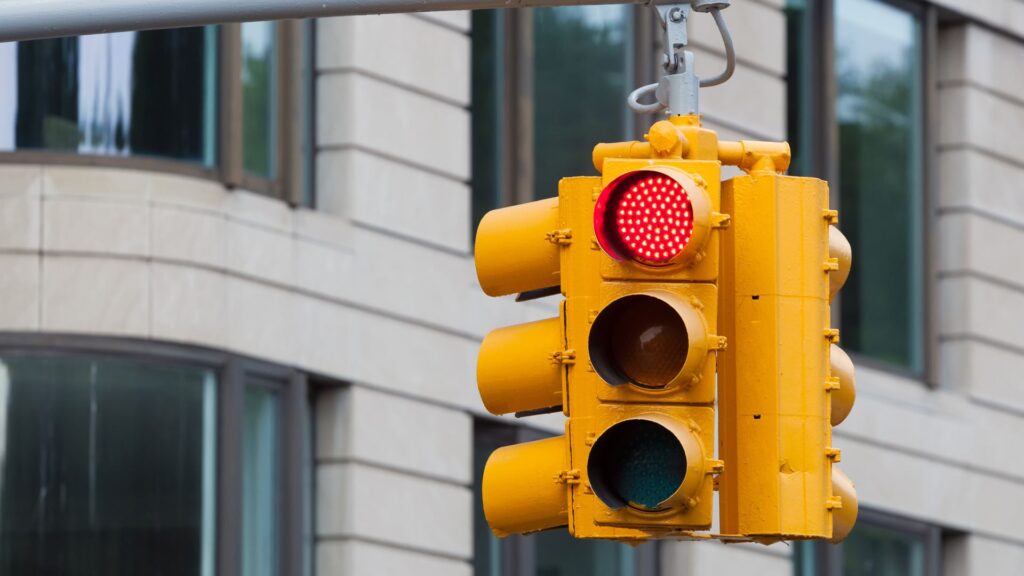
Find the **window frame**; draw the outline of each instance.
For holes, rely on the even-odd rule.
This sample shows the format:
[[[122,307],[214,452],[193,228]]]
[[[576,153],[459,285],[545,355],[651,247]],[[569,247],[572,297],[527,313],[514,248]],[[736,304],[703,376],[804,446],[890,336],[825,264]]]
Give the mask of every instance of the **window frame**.
[[[314,55],[310,38],[314,27],[306,20],[276,20],[276,37],[275,64],[278,70],[273,85],[277,92],[275,117],[277,140],[274,144],[275,164],[280,170],[273,180],[244,173],[242,166],[242,136],[241,25],[236,23],[217,26],[215,37],[217,48],[215,62],[216,70],[215,165],[207,166],[182,160],[148,156],[116,156],[37,149],[0,152],[0,164],[33,164],[123,168],[192,177],[218,182],[230,189],[239,188],[281,199],[293,205],[312,206],[312,194],[307,188],[315,179],[308,172],[315,165],[306,157],[312,149],[311,111],[304,110],[312,101],[304,94],[313,91],[312,77],[309,73]]]
[[[481,438],[487,438],[492,443],[507,445],[522,443],[552,437],[553,433],[522,425],[515,425],[499,419],[474,416],[473,427],[473,437],[474,445]],[[502,576],[535,576],[534,572],[536,548],[534,540],[522,535],[513,534],[499,540],[501,569]],[[633,576],[658,576],[660,572],[660,543],[654,540],[650,545],[635,548]],[[475,495],[481,493],[478,485],[483,478],[473,478],[474,506],[477,504]],[[554,530],[567,530],[564,526]]]
[[[493,209],[534,201],[534,196],[533,97],[533,7],[498,10],[498,26],[501,26],[503,45],[497,47],[502,52],[496,60],[500,62],[504,79],[502,92],[497,95],[498,136],[497,181],[496,204]],[[633,60],[628,64],[633,76],[629,80],[634,87],[656,82],[658,77],[658,43],[660,39],[656,13],[645,5],[632,5],[629,56]],[[630,113],[631,123],[622,139],[641,138],[654,115]],[[474,173],[471,182],[473,186],[484,185]],[[623,112],[627,115],[625,95],[623,95]]]
[[[921,86],[920,119],[921,125],[920,189],[914,213],[919,214],[921,228],[918,251],[921,280],[920,324],[915,327],[919,334],[920,371],[880,360],[858,352],[848,351],[856,364],[921,382],[932,389],[938,386],[938,332],[935,320],[938,310],[936,247],[937,236],[936,189],[938,178],[937,150],[938,142],[937,60],[938,10],[933,4],[918,0],[875,0],[909,13],[920,22],[921,67],[919,81]],[[807,101],[803,103],[809,110],[803,118],[789,118],[790,138],[794,127],[810,121],[809,142],[799,144],[809,150],[806,157],[806,175],[818,177],[831,182],[829,204],[839,207],[842,193],[839,175],[839,127],[836,106],[838,95],[838,82],[835,64],[835,21],[834,0],[807,0],[807,15],[803,24],[811,27],[808,38],[810,43],[822,49],[809,52]],[[832,305],[832,325],[842,330],[840,301],[843,295],[841,290]],[[790,92],[802,89],[793,83],[792,72],[786,82]]]
[[[281,491],[276,503],[279,522],[278,541],[278,574],[303,574],[303,565],[309,558],[304,549],[311,511],[307,511],[306,501],[312,488],[306,475],[304,459],[310,451],[311,399],[309,382],[306,374],[296,369],[245,356],[194,346],[118,337],[60,334],[0,332],[0,353],[11,351],[61,353],[85,357],[100,356],[207,368],[217,374],[216,436],[214,565],[216,575],[241,576],[242,528],[242,444],[245,388],[270,382],[281,394],[278,466]]]
[[[858,525],[866,524],[879,528],[912,535],[918,537],[924,544],[924,576],[942,576],[942,529],[935,525],[889,514],[877,510],[861,508],[857,518]],[[823,541],[803,542],[801,546],[812,546],[812,566],[798,566],[797,570],[798,576],[809,573],[818,576],[843,576],[843,549],[841,544],[835,545]]]

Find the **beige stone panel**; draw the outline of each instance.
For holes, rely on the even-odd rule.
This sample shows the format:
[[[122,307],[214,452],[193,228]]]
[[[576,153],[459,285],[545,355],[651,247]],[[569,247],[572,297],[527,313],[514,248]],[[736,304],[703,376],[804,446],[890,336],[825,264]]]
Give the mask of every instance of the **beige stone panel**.
[[[472,492],[469,488],[358,464],[324,464],[317,467],[316,498],[318,505],[316,533],[319,537],[357,537],[419,550],[436,552],[446,556],[469,559],[472,554]]]
[[[1024,415],[1024,386],[1019,375],[1024,374],[1024,354],[1000,348],[984,342],[964,339],[954,339],[941,342],[939,349],[940,371],[943,387],[966,391],[971,398],[987,406],[995,406],[1019,415]],[[1024,476],[1024,466],[1015,466],[1017,473]]]
[[[1019,511],[1024,509],[1024,482],[990,474],[939,458],[911,455],[902,450],[887,448],[874,441],[865,442],[847,437],[842,439],[842,468],[855,483],[860,505],[936,524],[953,529],[1001,535],[1009,541],[1024,545],[1024,538],[1019,529]]]
[[[355,258],[351,250],[300,238],[296,238],[293,243],[293,260],[295,276],[292,280],[297,288],[316,293],[325,297],[352,301],[352,285],[356,280],[359,271],[352,269]]]
[[[464,106],[469,104],[470,54],[470,42],[467,34],[440,26],[424,18],[406,14],[388,14],[324,19],[318,21],[317,36],[317,67],[322,70],[359,70],[368,74],[386,77],[390,81],[409,87]],[[394,41],[401,37],[400,47]]]
[[[0,331],[21,331],[38,330],[40,326],[40,258],[38,254],[0,254]]]
[[[43,167],[43,193],[48,196],[77,196],[119,201],[123,202],[130,201],[145,203],[150,201],[150,182],[152,172],[126,169],[70,166],[51,164]]]
[[[468,185],[392,160],[350,149],[320,152],[317,159],[318,193],[321,209],[388,232],[427,242],[447,249],[468,253],[470,248],[469,229],[471,191]]]
[[[150,198],[155,205],[167,205],[218,212],[222,212],[229,196],[238,192],[227,190],[219,181],[173,174],[166,174],[151,172],[148,176],[150,191]]]
[[[992,156],[980,151],[968,149],[950,149],[939,154],[939,194],[940,206],[944,209],[968,207],[1004,218],[1024,225],[1024,175],[1024,167]]]
[[[89,198],[57,196],[43,198],[43,246],[45,250],[63,252],[82,252],[138,256],[150,256],[150,205],[146,203],[101,201]]]
[[[226,233],[227,221],[222,214],[154,203],[152,210],[152,254],[153,258],[195,263],[217,268],[224,268],[226,261]]]
[[[295,279],[293,253],[294,255],[294,239],[291,235],[230,218],[226,224],[226,263],[228,270],[244,275],[284,285],[294,284]]]
[[[975,277],[957,276],[939,280],[939,304],[943,312],[939,320],[939,329],[944,334],[969,334],[982,337],[1018,349],[1024,349],[1024,291]]]
[[[738,65],[734,75],[728,82],[719,86],[702,89],[700,95],[700,109],[710,120],[722,122],[732,126],[747,127],[757,139],[784,140],[787,130],[787,104],[786,99],[787,89],[784,79],[764,73],[748,66]],[[724,69],[725,61],[723,57],[694,46],[695,64],[698,75],[708,77],[716,75]]]
[[[351,246],[351,226],[349,222],[332,214],[324,212],[319,209],[297,208],[293,210],[293,231],[296,236],[302,239],[311,241],[328,246],[346,249]]]
[[[723,14],[732,34],[737,57],[742,62],[748,62],[780,77],[784,77],[786,73],[786,20],[783,12],[776,7],[747,0],[740,2],[734,2]],[[691,17],[689,23],[689,39],[692,45],[724,56],[724,46],[717,27],[711,16],[697,13]]]
[[[288,291],[270,286],[251,280],[228,275],[226,288],[227,294],[227,345],[231,350],[293,365],[297,354],[295,301],[299,296]]]
[[[1024,37],[1024,3],[1014,0],[973,0],[966,2],[959,0],[936,0],[935,4],[949,9],[956,13],[967,15],[996,28],[1009,32],[1018,37]]]
[[[150,305],[149,264],[139,260],[90,257],[48,255],[43,258],[41,323],[44,330],[60,332],[83,332],[101,334],[145,337],[149,335]]]
[[[1004,541],[976,534],[956,534],[945,538],[942,543],[943,560],[942,571],[943,576],[972,576],[977,575],[1018,574],[1024,564],[1024,545]]]
[[[919,381],[858,364],[856,372],[857,386],[857,399],[849,418],[833,430],[835,446],[843,451],[850,439],[873,443],[919,458],[940,460],[953,463],[957,466],[1010,476],[1024,480],[1024,460],[1003,458],[999,455],[1017,451],[1020,414],[993,409],[991,404],[981,404],[972,398],[973,392],[962,382],[943,382],[943,388],[938,390],[929,388]],[[944,346],[939,353],[949,352]],[[1009,383],[1017,383],[1011,378]]]
[[[472,481],[472,420],[464,411],[445,408],[357,386],[335,391],[318,397],[316,409],[317,437],[317,458],[353,459],[467,484]]]
[[[345,576],[349,575],[370,576],[391,576],[404,574],[422,576],[472,576],[472,565],[467,562],[356,540],[346,539],[344,540],[322,540],[316,544],[316,574],[323,576]]]
[[[941,120],[939,135],[940,144],[946,146],[968,145],[1006,159],[1018,165],[1024,165],[1024,146],[1020,146],[1020,134],[1024,133],[1024,106],[996,96],[988,92],[969,86],[950,86],[939,91],[939,104]]]
[[[293,229],[293,211],[286,203],[278,199],[243,190],[236,190],[227,195],[222,209],[230,219],[239,221],[287,234],[291,233]]]
[[[41,242],[41,213],[42,169],[37,166],[4,165],[0,167],[0,249],[23,249],[30,250],[39,249]]]
[[[426,168],[459,180],[469,180],[469,112],[464,108],[444,103],[356,73],[339,73],[322,75],[317,83],[317,96],[320,103],[334,102],[346,105],[321,106],[317,124],[317,141],[320,146],[355,147],[372,151],[384,156],[405,160],[414,165]]]
[[[1024,251],[1024,227],[1012,226],[1007,223],[969,213],[952,213],[940,217],[938,235],[940,249],[939,268],[940,272],[961,273],[968,271],[1017,286],[1024,292],[1024,266],[1020,265],[1020,258]]]
[[[154,263],[152,269],[152,337],[215,347],[225,347],[227,343],[227,303],[226,278],[223,273],[190,266],[159,263]]]

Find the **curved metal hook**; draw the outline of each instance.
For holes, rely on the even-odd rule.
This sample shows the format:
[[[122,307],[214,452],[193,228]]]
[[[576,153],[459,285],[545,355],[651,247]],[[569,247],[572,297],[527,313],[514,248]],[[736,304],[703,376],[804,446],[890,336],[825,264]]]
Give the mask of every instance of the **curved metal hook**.
[[[710,87],[722,84],[731,78],[735,70],[736,60],[733,39],[720,9],[712,9],[711,13],[720,32],[724,44],[726,55],[726,68],[720,75],[706,79],[701,79],[700,84],[701,87]]]
[[[653,83],[636,89],[629,94],[627,98],[628,106],[634,111],[641,114],[658,112],[665,109],[666,105],[658,101],[651,103],[640,103],[640,98],[649,93],[656,93],[659,83]]]

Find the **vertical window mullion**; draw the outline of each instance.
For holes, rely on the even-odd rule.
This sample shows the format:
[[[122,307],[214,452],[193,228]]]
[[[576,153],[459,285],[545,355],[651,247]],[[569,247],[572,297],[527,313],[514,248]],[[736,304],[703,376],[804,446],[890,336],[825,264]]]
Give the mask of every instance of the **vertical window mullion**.
[[[221,26],[220,43],[220,68],[219,101],[221,134],[219,144],[219,160],[222,181],[229,187],[241,186],[242,179],[242,96],[241,73],[242,63],[241,24],[225,24]]]
[[[220,417],[218,455],[218,519],[217,574],[224,576],[238,576],[241,572],[242,501],[240,488],[242,480],[241,467],[242,445],[242,404],[244,396],[244,372],[239,359],[231,358],[223,371],[218,402],[218,409]]]

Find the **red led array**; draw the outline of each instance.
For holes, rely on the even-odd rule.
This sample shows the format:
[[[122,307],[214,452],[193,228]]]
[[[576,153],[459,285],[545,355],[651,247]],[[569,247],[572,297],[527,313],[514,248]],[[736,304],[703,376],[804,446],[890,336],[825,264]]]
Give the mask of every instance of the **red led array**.
[[[614,229],[619,237],[619,247],[629,256],[640,261],[657,264],[667,263],[677,256],[689,242],[693,229],[693,217],[691,204],[688,195],[681,185],[671,178],[657,174],[647,174],[622,184],[626,187],[620,193],[617,201],[613,202]]]

